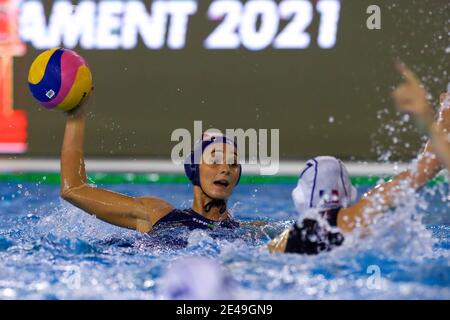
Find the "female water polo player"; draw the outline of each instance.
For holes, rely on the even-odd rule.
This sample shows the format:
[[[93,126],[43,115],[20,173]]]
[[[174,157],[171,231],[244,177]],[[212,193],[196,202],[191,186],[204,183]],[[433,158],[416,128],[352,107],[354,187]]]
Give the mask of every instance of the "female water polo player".
[[[86,117],[83,106],[68,115],[61,154],[61,194],[62,198],[90,214],[94,215],[102,220],[115,225],[144,232],[150,232],[153,228],[176,223],[180,223],[191,228],[208,228],[221,227],[232,228],[238,226],[237,222],[233,220],[226,206],[228,200],[234,188],[238,184],[241,173],[241,167],[238,163],[237,154],[237,149],[234,143],[225,137],[218,135],[203,135],[201,142],[196,145],[185,165],[185,170],[188,177],[194,185],[194,201],[191,209],[182,210],[176,209],[170,204],[164,200],[153,196],[141,197],[133,197],[88,185],[86,177],[83,152],[84,146],[84,136]]]
[[[330,157],[317,157],[307,162],[306,167],[301,173],[297,187],[293,190],[292,195],[296,209],[303,217],[269,244],[269,249],[273,252],[289,252],[307,254],[316,254],[322,251],[328,251],[344,242],[344,233],[348,233],[358,226],[368,226],[378,214],[392,208],[402,200],[402,196],[412,189],[417,190],[433,177],[443,168],[439,157],[445,165],[448,158],[448,141],[446,137],[450,128],[450,108],[443,104],[437,121],[433,120],[433,116],[428,115],[428,121],[435,132],[431,134],[431,140],[427,144],[424,151],[410,169],[401,173],[388,182],[374,188],[364,195],[356,204],[349,206],[356,198],[355,192],[350,182],[347,171],[340,160]],[[426,108],[430,108],[426,99],[426,93],[413,73],[403,65],[398,68],[407,81],[393,92],[394,100],[401,109],[419,113]],[[450,93],[441,94],[441,104]],[[318,212],[319,218],[313,218]],[[313,213],[308,216],[308,211]]]

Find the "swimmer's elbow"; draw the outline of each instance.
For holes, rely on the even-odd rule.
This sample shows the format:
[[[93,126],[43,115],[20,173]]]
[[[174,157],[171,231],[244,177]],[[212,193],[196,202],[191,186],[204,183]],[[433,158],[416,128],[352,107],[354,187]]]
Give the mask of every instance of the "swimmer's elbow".
[[[73,194],[72,189],[64,189],[60,191],[60,198],[61,198],[66,201],[70,203],[72,203],[73,198]]]
[[[65,187],[61,188],[60,193],[60,197],[64,200],[70,203],[72,203],[74,200],[76,196],[77,192],[77,190],[80,190],[83,186],[82,184],[81,186],[73,187]]]
[[[69,201],[70,197],[70,189],[66,188],[65,189],[61,189],[60,192],[60,198],[61,198],[66,201]]]

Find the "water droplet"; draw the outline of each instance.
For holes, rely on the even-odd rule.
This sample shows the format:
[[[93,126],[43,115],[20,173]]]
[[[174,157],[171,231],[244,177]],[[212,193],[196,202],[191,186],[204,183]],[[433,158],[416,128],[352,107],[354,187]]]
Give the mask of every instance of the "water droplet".
[[[404,114],[402,118],[402,121],[405,122],[409,122],[410,118],[410,115],[408,114]]]
[[[151,280],[145,280],[143,285],[144,285],[145,288],[149,288],[154,286],[155,285],[155,281]]]

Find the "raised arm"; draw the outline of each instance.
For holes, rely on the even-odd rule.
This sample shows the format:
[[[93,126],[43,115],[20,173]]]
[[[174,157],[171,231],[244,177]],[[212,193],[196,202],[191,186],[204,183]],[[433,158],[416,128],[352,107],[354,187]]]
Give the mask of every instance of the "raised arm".
[[[450,170],[450,141],[448,135],[450,127],[450,116],[447,114],[450,113],[450,92],[443,93],[440,97],[441,108],[440,113],[440,122],[436,122],[433,109],[428,102],[426,98],[427,94],[422,84],[414,73],[403,64],[397,64],[398,71],[405,77],[405,83],[400,86],[394,91],[393,96],[397,106],[401,111],[414,114],[419,121],[427,130],[435,152],[438,157],[446,168]],[[450,91],[450,82],[448,89]]]
[[[338,226],[344,231],[350,231],[359,226],[368,226],[376,215],[394,206],[405,197],[408,191],[412,189],[416,190],[421,187],[428,181],[434,177],[442,168],[442,163],[446,163],[445,159],[450,162],[448,150],[448,141],[445,136],[450,129],[450,108],[442,108],[438,120],[434,121],[434,115],[426,97],[426,92],[421,84],[414,74],[403,64],[398,64],[398,69],[404,75],[406,82],[398,87],[393,93],[393,98],[399,108],[419,114],[422,119],[429,127],[431,139],[427,144],[424,151],[410,169],[399,174],[389,181],[374,188],[364,195],[356,204],[349,208],[341,210],[338,216]]]
[[[86,117],[84,106],[69,114],[68,114],[61,155],[61,197],[72,204],[88,213],[93,215],[102,220],[118,226],[137,230],[141,232],[149,232],[157,221],[171,211],[173,208],[170,204],[163,200],[155,197],[132,197],[118,193],[88,185],[87,183],[84,160],[84,141]]]

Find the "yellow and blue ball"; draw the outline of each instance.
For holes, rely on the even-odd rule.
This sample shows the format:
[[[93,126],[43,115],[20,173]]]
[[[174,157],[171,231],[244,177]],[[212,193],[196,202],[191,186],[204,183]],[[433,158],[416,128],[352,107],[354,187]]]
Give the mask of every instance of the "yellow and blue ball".
[[[44,107],[48,109],[56,109],[64,111],[68,111],[77,107],[82,104],[92,90],[92,74],[85,60],[75,52],[71,50],[60,48],[54,48],[41,53],[34,61],[31,66],[29,72],[28,81],[30,90],[35,99]]]

